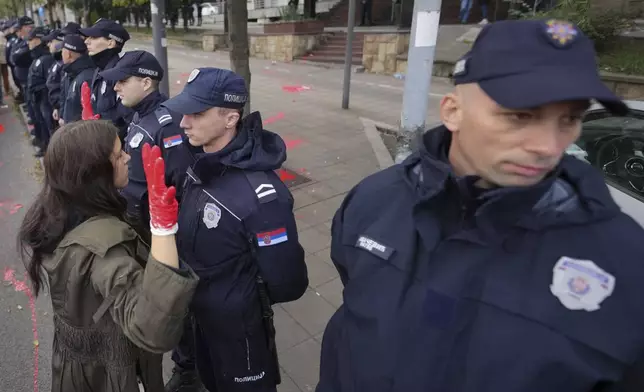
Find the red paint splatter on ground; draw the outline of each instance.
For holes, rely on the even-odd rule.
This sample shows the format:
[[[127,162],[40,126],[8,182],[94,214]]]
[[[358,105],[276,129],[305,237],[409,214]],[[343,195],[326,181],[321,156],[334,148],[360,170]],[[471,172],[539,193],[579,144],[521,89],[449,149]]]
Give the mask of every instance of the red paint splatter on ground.
[[[311,87],[307,86],[299,85],[285,85],[287,86],[282,86],[282,89],[283,91],[292,93],[304,91],[311,90]]]
[[[307,171],[305,168],[301,168],[297,170],[299,171],[297,172],[304,173]]]
[[[303,143],[303,141],[299,139],[290,139],[284,138],[287,150],[290,149],[297,147]]]
[[[295,178],[297,177],[293,174],[283,169],[279,169],[278,168],[277,173],[282,182],[284,182],[297,179]]]
[[[15,204],[11,209],[9,212],[10,215],[12,215],[16,213],[21,209],[23,208],[23,205],[21,204]]]
[[[0,169],[4,164],[4,163],[0,161]]]
[[[181,78],[185,78],[189,77],[190,73],[181,73],[180,76]]]
[[[279,112],[277,115],[269,117],[263,121],[263,125],[267,125],[275,122],[280,120],[284,118],[284,114],[283,112]]]
[[[12,284],[17,292],[22,292],[28,297],[31,314],[32,327],[34,351],[33,356],[33,391],[38,392],[39,356],[39,346],[37,326],[37,320],[35,304],[35,299],[30,288],[26,282],[26,277],[22,280],[15,279],[15,270],[5,267],[4,272],[4,281]]]
[[[5,128],[3,124],[0,124],[0,133],[3,133],[5,130]]]

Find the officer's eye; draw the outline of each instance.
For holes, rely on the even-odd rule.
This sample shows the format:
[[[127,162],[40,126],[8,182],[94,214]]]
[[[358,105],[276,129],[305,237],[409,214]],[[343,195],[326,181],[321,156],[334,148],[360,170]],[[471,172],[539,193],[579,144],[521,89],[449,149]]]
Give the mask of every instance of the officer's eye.
[[[529,112],[513,112],[509,113],[506,113],[506,115],[510,120],[515,121],[526,121],[530,120],[534,118],[534,114]]]

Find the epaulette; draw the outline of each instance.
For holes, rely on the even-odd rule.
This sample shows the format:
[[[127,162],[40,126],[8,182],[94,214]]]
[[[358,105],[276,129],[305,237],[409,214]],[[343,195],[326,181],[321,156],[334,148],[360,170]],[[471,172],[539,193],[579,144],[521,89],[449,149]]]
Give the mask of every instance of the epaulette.
[[[159,107],[155,112],[155,114],[160,125],[163,126],[170,124],[174,121],[171,115],[167,109],[163,107]]]

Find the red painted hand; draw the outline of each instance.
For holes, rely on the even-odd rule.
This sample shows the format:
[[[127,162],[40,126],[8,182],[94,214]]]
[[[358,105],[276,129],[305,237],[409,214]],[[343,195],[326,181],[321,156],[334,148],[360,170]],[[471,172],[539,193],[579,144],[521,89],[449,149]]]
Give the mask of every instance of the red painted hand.
[[[178,229],[177,221],[178,219],[178,203],[176,199],[176,190],[174,186],[166,187],[165,180],[165,164],[161,155],[161,149],[157,146],[151,147],[146,143],[143,147],[142,156],[145,174],[147,180],[151,231],[153,235],[163,236],[175,234]]]
[[[87,82],[83,82],[81,89],[81,94],[82,116],[82,120],[96,120],[101,118],[99,114],[94,115],[91,103],[91,91],[89,87]]]

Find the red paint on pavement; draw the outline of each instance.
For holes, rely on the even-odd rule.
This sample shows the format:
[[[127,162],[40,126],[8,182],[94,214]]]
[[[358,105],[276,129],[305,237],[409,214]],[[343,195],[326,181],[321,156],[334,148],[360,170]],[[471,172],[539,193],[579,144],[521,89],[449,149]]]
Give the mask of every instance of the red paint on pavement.
[[[311,87],[302,85],[288,85],[284,86],[281,87],[283,91],[292,93],[304,91],[311,90]]]
[[[37,326],[37,320],[35,304],[35,299],[30,288],[26,283],[27,279],[21,280],[16,279],[14,270],[9,268],[5,267],[4,272],[4,281],[12,284],[17,292],[22,292],[28,297],[31,314],[32,327],[34,351],[33,356],[33,391],[38,392],[39,356],[39,346]]]
[[[4,164],[4,163],[0,161],[0,169]]]
[[[280,120],[284,118],[284,114],[283,112],[279,112],[277,115],[269,117],[263,121],[263,125],[267,125]]]
[[[279,169],[278,168],[277,173],[282,182],[284,182],[297,179],[296,178],[296,176],[290,173],[283,169]]]
[[[297,147],[301,144],[303,143],[303,141],[299,139],[290,139],[284,138],[287,150]]]
[[[21,209],[23,208],[23,205],[21,204],[15,204],[11,209],[9,212],[10,215],[12,215],[16,213]]]
[[[3,133],[5,130],[5,128],[3,124],[0,124],[0,133]]]

